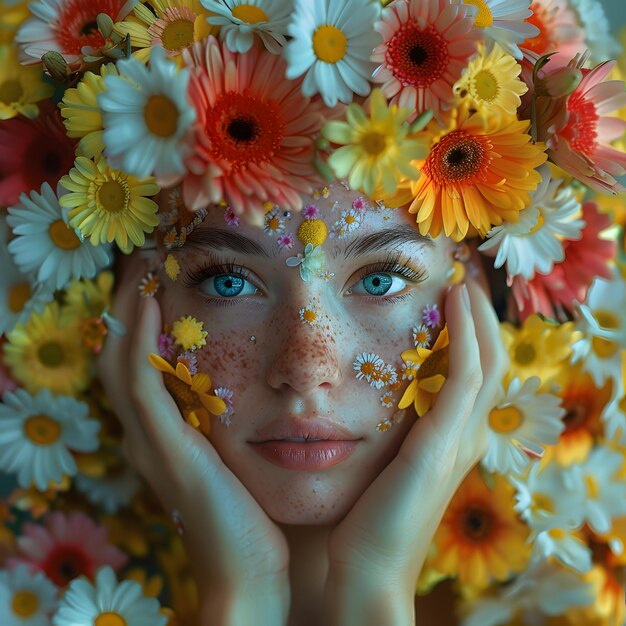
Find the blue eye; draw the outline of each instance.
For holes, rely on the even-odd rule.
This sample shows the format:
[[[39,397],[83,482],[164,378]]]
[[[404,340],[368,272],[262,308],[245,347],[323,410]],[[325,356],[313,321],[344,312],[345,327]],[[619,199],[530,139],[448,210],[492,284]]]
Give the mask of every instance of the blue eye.
[[[202,289],[207,295],[219,297],[230,298],[241,295],[254,295],[258,291],[256,287],[244,278],[236,274],[224,274],[210,277],[203,282]]]
[[[387,293],[391,287],[394,279],[388,274],[372,274],[362,279],[363,285],[368,294],[379,296]]]

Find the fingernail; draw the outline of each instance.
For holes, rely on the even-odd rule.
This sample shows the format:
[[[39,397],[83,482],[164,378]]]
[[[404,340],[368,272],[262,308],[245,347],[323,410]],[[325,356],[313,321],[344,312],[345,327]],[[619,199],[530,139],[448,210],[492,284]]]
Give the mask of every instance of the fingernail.
[[[461,288],[462,299],[468,311],[472,309],[471,308],[469,293],[466,285],[464,283]]]

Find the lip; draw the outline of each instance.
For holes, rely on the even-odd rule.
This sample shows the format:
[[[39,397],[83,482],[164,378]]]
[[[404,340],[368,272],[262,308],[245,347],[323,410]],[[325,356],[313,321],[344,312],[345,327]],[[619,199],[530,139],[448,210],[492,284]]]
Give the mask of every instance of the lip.
[[[249,442],[255,444],[270,442],[275,443],[281,440],[293,438],[318,439],[334,442],[343,442],[356,441],[363,438],[348,429],[326,418],[304,418],[296,416],[281,416],[255,433],[255,439]],[[311,446],[314,442],[300,445]]]
[[[305,443],[281,441],[250,442],[253,449],[261,456],[275,465],[284,469],[309,471],[326,469],[334,466],[346,460],[354,451],[358,445],[359,440],[348,440],[334,441],[322,441]]]

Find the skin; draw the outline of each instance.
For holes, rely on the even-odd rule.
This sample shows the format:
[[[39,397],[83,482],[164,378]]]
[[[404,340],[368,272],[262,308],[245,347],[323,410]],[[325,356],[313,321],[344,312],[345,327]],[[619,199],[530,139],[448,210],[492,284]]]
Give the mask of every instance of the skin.
[[[453,249],[447,239],[395,246],[406,261],[424,269],[424,280],[418,283],[399,277],[390,289],[408,297],[391,304],[375,304],[365,289],[359,270],[387,258],[389,250],[350,260],[334,252],[358,238],[391,226],[414,225],[414,217],[401,210],[371,210],[360,228],[343,240],[326,239],[326,270],[335,273],[334,279],[303,281],[297,268],[286,266],[286,258],[303,252],[302,242],[266,258],[221,251],[214,254],[248,268],[257,291],[226,307],[205,300],[213,281],[193,286],[184,283],[184,272],[205,265],[209,251],[187,244],[175,253],[183,270],[175,283],[164,276],[158,299],[137,299],[137,283],[147,268],[139,255],[132,256],[122,273],[113,313],[131,329],[126,338],[109,338],[101,359],[101,376],[125,429],[127,455],[161,498],[166,510],[178,509],[185,523],[185,537],[200,589],[202,624],[258,623],[261,615],[267,624],[408,624],[414,621],[414,586],[429,544],[447,504],[465,475],[482,456],[486,443],[485,420],[505,368],[504,349],[491,339],[498,336],[497,321],[486,294],[474,281],[451,289],[447,278]],[[411,347],[411,327],[419,321],[423,306],[435,303],[444,311],[450,330],[450,372],[444,390],[434,408],[416,422],[412,406],[391,430],[379,432],[375,425],[394,412],[380,405],[381,392],[356,378],[352,363],[361,352],[373,352],[400,368],[400,352]],[[194,315],[209,332],[207,346],[198,352],[199,371],[210,373],[214,386],[228,386],[234,393],[234,413],[230,427],[212,417],[210,440],[184,423],[158,372],[146,366],[146,354],[157,351],[156,340],[163,323],[171,323],[184,315]],[[325,470],[308,472],[280,469],[259,456],[248,446],[258,430],[281,413],[326,417],[362,436],[356,452],[342,463]],[[304,206],[315,202],[329,228],[341,216],[334,203],[347,210],[358,195],[335,185],[329,200],[304,198]],[[272,250],[273,239],[259,228],[243,223],[235,230]],[[322,321],[313,327],[300,321],[298,311],[314,302]],[[198,229],[227,228],[220,210],[212,210]],[[303,217],[294,215],[287,229],[294,233]],[[397,405],[407,381],[393,394]]]

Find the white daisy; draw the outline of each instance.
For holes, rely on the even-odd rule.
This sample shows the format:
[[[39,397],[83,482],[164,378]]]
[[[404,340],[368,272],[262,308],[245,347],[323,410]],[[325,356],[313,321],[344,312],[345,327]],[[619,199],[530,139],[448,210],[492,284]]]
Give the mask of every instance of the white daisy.
[[[233,402],[234,392],[226,387],[219,387],[214,390],[214,394],[225,402],[226,406],[226,410],[221,414],[219,416],[220,421],[227,426],[230,426],[234,412],[234,404]]]
[[[319,314],[317,308],[313,305],[307,305],[309,306],[299,309],[299,317],[301,321],[305,323],[310,325],[314,325],[318,323]]]
[[[533,550],[531,556],[531,562],[540,561],[554,557],[562,563],[580,573],[587,573],[592,568],[592,557],[591,550],[585,541],[576,536],[574,527],[568,528],[554,528],[540,532],[533,539]]]
[[[137,581],[128,580],[118,583],[113,569],[107,565],[97,572],[95,586],[83,577],[73,580],[60,603],[59,608],[52,620],[53,626],[91,626],[99,623],[118,626],[166,626],[169,618],[159,613],[160,607],[157,599],[144,596],[141,585]]]
[[[505,474],[520,474],[531,460],[525,449],[537,454],[542,452],[542,444],[556,444],[565,426],[561,418],[566,410],[560,406],[560,397],[547,393],[537,393],[541,382],[540,377],[532,376],[522,383],[519,378],[514,378],[509,385],[506,394],[488,415],[488,450],[481,462],[482,466],[490,472]]]
[[[380,401],[382,406],[386,408],[394,408],[395,403],[392,391],[388,391],[380,396]]]
[[[416,348],[428,348],[430,344],[431,338],[429,328],[424,324],[420,324],[412,327],[412,340]]]
[[[141,62],[133,58],[120,60],[117,65],[121,76],[105,76],[106,91],[98,95],[98,102],[102,109],[104,132],[105,153],[112,166],[141,178],[151,176],[175,178],[185,173],[184,160],[191,148],[186,139],[196,116],[194,108],[186,98],[189,73],[187,69],[180,70],[174,61],[169,60],[163,48],[155,46],[152,50],[149,69]]]
[[[331,237],[343,238],[360,227],[363,221],[364,213],[357,209],[351,209],[349,210],[342,211],[341,218],[334,223],[332,228]]]
[[[109,253],[110,246],[94,246],[87,240],[82,240],[68,224],[57,197],[48,183],[43,183],[40,194],[33,190],[29,196],[22,192],[18,205],[8,208],[7,222],[12,229],[15,238],[9,243],[8,248],[20,270],[25,274],[35,273],[37,281],[52,289],[62,289],[71,278],[93,278],[99,270],[109,266],[111,261]]]
[[[370,59],[371,50],[379,43],[381,36],[373,29],[382,9],[378,0],[346,0],[339,2],[332,0],[295,0],[295,10],[287,31],[292,38],[283,51],[288,64],[286,75],[289,80],[305,74],[301,91],[308,97],[320,92],[327,107],[334,107],[338,101],[348,103],[352,101],[354,93],[365,97],[370,91],[369,79],[374,66]]]
[[[59,483],[64,476],[74,476],[77,472],[76,464],[70,450],[80,452],[94,452],[99,446],[98,433],[100,426],[98,421],[88,417],[89,410],[88,405],[70,396],[54,396],[48,388],[41,391],[34,397],[21,388],[13,392],[5,392],[0,403],[0,469],[8,473],[16,474],[18,484],[25,489],[34,484],[41,491],[46,490],[50,482]]]
[[[466,4],[476,8],[476,12],[474,26],[481,29],[486,40],[497,42],[504,50],[516,58],[521,60],[523,55],[518,46],[529,38],[536,37],[540,32],[538,28],[526,21],[532,14],[530,7],[532,0],[464,0],[452,0],[452,4]]]
[[[202,5],[216,15],[207,18],[207,22],[214,25],[220,26],[220,38],[232,52],[247,53],[253,44],[255,34],[258,35],[266,49],[273,54],[280,54],[282,48],[286,43],[287,28],[293,9],[292,2],[288,0],[275,0],[271,2],[264,0],[201,0]]]
[[[520,275],[529,281],[536,272],[546,275],[550,273],[555,262],[559,263],[564,260],[563,239],[578,240],[582,237],[582,230],[586,224],[583,219],[577,219],[581,212],[581,205],[575,197],[575,191],[569,186],[560,188],[563,181],[559,179],[550,180],[549,168],[542,166],[539,170],[543,179],[532,196],[531,205],[519,212],[519,222],[506,222],[491,229],[487,234],[488,239],[477,249],[491,256],[495,255],[494,267],[499,268],[506,262],[507,275],[512,276]]]
[[[57,589],[42,572],[30,573],[27,565],[20,565],[11,570],[0,570],[0,614],[2,618],[2,626],[46,626],[50,624],[49,617],[57,605]]]
[[[79,492],[83,494],[90,503],[100,507],[107,513],[113,515],[123,508],[127,508],[131,503],[141,484],[139,477],[130,467],[126,466],[122,470],[109,473],[100,478],[94,478],[78,473],[74,479],[74,484]]]
[[[359,380],[364,380],[369,383],[372,381],[372,377],[376,372],[378,368],[385,364],[378,354],[364,352],[363,354],[357,355],[353,363],[353,368],[356,372],[356,378]]]
[[[396,383],[398,379],[398,374],[394,366],[381,360],[381,362],[377,364],[371,377],[370,386],[376,389],[380,389],[386,386]]]
[[[276,207],[266,213],[264,217],[264,232],[270,236],[279,235],[283,233],[285,229],[285,223],[280,214],[280,210]]]

